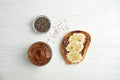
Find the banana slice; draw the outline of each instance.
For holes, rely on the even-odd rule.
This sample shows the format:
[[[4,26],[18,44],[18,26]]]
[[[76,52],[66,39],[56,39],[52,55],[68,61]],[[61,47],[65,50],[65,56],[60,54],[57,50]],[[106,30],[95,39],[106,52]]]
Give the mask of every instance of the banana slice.
[[[70,42],[78,42],[76,41],[84,43],[85,41],[85,35],[82,33],[72,33],[74,34],[70,36],[69,41]]]
[[[75,33],[72,35],[78,38],[78,42],[79,41],[83,43],[85,42],[85,35],[82,33]]]
[[[80,53],[76,52],[70,52],[69,54],[68,52],[66,56],[69,61],[73,63],[79,63],[82,59],[82,55]]]
[[[67,51],[75,51],[75,45],[73,43],[69,43],[66,48]]]
[[[78,37],[72,35],[70,36],[68,41],[71,42],[77,42],[78,41]]]
[[[66,50],[72,52],[70,51],[75,52],[73,51],[77,52],[81,52],[84,47],[84,45],[80,42],[71,42],[67,45]]]

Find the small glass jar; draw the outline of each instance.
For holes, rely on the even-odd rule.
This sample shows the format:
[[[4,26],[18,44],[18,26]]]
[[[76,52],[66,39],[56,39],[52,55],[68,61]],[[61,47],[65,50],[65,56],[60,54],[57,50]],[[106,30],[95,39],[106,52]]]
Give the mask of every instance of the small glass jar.
[[[33,21],[33,28],[35,32],[40,33],[45,33],[49,31],[51,27],[51,22],[49,18],[47,16],[43,15],[40,15],[36,17]],[[42,20],[43,18],[45,20]],[[46,22],[43,21],[46,20]],[[41,21],[42,22],[37,22],[40,21]],[[41,26],[41,24],[42,24],[42,25]],[[40,20],[40,19],[41,19],[41,20]]]

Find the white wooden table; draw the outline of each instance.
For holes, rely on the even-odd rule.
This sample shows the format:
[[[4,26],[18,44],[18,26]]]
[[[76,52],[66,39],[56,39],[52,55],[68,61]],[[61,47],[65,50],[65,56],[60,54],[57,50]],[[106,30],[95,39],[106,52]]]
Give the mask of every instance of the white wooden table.
[[[0,80],[120,80],[120,1],[118,0],[58,0],[60,1],[54,0],[0,0]],[[83,30],[88,32],[91,34],[92,40],[91,44],[87,53],[87,55],[84,61],[78,65],[67,65],[64,60],[61,54],[60,49],[61,41],[65,34],[73,30]],[[41,67],[33,66],[35,65],[31,64],[28,58],[27,52],[30,45],[37,41],[41,41],[48,42],[48,44],[52,47],[53,53],[52,59],[48,65]],[[49,32],[45,34],[36,34],[32,29],[32,22],[34,18],[39,15],[45,15],[49,17],[52,23],[51,28]],[[55,26],[62,21],[62,27],[66,26],[70,28],[63,31],[62,31],[58,34],[56,38],[50,38],[50,34],[53,34]],[[50,41],[47,41],[49,37]]]

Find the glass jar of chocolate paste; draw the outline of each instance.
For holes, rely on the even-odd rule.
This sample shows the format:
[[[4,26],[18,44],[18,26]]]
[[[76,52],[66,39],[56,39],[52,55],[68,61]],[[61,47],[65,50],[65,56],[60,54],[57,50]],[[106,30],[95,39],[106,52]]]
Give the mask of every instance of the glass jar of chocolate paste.
[[[32,44],[29,49],[28,54],[29,60],[34,64],[38,66],[42,66],[48,64],[51,59],[52,55],[52,51],[51,48],[47,43],[43,42],[36,42]]]

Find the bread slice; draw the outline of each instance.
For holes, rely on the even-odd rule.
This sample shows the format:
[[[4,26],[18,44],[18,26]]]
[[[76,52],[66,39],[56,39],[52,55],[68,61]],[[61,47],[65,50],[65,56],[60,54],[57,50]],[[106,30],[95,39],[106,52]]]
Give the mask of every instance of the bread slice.
[[[80,61],[83,61],[86,55],[86,53],[90,44],[91,40],[91,38],[90,34],[84,31],[78,30],[74,31],[72,31],[65,35],[62,42],[61,51],[64,58],[67,64],[72,64],[72,62],[67,59],[66,55],[68,52],[66,49],[67,46],[69,42],[68,41],[69,37],[74,33],[83,33],[85,36],[85,41],[83,45],[84,45],[84,47],[80,53],[82,56],[82,60]],[[80,62],[76,63],[77,64]]]

